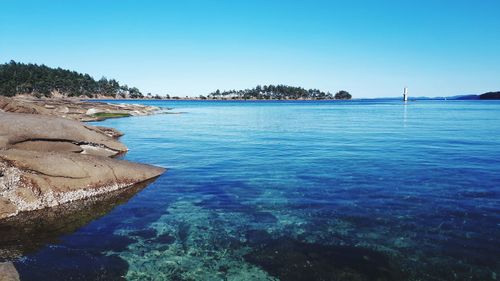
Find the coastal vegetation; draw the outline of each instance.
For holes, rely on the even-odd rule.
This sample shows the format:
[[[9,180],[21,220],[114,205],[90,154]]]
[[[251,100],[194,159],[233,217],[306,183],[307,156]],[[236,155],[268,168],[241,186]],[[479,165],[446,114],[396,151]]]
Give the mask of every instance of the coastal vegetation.
[[[58,96],[67,97],[92,98],[155,99],[162,99],[163,97],[149,93],[144,94],[136,87],[130,87],[124,84],[120,84],[117,80],[104,77],[97,80],[90,75],[60,68],[53,68],[42,64],[22,63],[11,60],[10,62],[0,65],[0,96],[12,97],[18,95],[31,95],[38,98],[45,97],[54,97]],[[252,100],[312,100],[351,99],[351,95],[346,91],[340,91],[334,94],[316,89],[312,89],[283,85],[260,85],[251,89],[222,91],[218,90],[205,96],[201,95],[196,98],[185,97],[185,99],[227,99]],[[184,99],[176,96],[165,95],[165,99]]]
[[[351,95],[346,91],[340,91],[334,95],[329,92],[324,92],[317,89],[305,89],[301,87],[297,87],[284,85],[265,85],[263,86],[259,85],[251,89],[239,90],[220,91],[218,88],[215,92],[210,93],[207,97],[201,96],[198,99],[241,99],[245,100],[249,99],[260,100],[317,100],[340,99],[351,99]]]
[[[120,84],[117,80],[104,77],[96,81],[90,74],[85,74],[60,68],[53,68],[43,65],[18,63],[20,62],[11,61],[0,65],[0,96],[6,96],[10,97],[21,94],[28,94],[37,97],[51,97],[58,94],[68,97],[76,97],[95,98],[100,96],[114,98],[131,98],[133,99],[145,97],[138,88]],[[149,97],[153,97],[150,93]]]
[[[349,93],[349,92],[342,90],[338,92],[337,92],[334,97],[334,99],[341,99],[348,100],[352,98],[352,97]]]

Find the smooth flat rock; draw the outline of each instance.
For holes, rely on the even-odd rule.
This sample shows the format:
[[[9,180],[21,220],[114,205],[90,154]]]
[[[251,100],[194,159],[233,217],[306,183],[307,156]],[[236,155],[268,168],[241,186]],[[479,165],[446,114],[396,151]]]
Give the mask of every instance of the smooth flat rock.
[[[94,128],[95,128],[109,136],[114,138],[118,138],[124,135],[122,132],[116,129],[107,127],[99,126],[94,126]]]
[[[50,109],[34,104],[28,104],[11,98],[1,97],[0,98],[0,110],[7,112],[27,113],[30,114],[42,114],[46,115],[50,114]]]
[[[74,144],[70,142],[50,141],[27,141],[18,143],[11,146],[11,148],[23,150],[52,152],[50,151],[60,151],[80,153],[85,150],[81,146]]]
[[[12,262],[3,262],[5,263],[0,263],[0,281],[19,281],[20,279],[19,275],[15,267]]]
[[[15,148],[16,145],[20,145],[24,142],[43,141],[47,142],[68,143],[77,145],[81,144],[104,148],[115,152],[115,154],[127,151],[127,147],[111,136],[103,130],[77,121],[51,116],[29,114],[0,112],[0,148]],[[57,145],[49,146],[45,144],[46,150],[39,149],[43,151],[60,151],[61,146]],[[75,151],[74,147],[68,151]]]
[[[121,113],[129,114],[134,116],[139,115],[148,115],[153,114],[159,111],[159,107],[134,104],[116,104],[101,102],[94,102],[82,101],[76,98],[63,98],[37,99],[33,97],[21,96],[17,96],[13,98],[5,97],[0,96],[0,111],[22,113],[56,116],[79,121],[99,121],[107,118],[99,115],[98,113]]]
[[[20,212],[45,208],[83,199],[117,190],[161,175],[165,169],[148,165],[134,163],[101,156],[87,155],[65,152],[46,152],[9,149],[0,151],[0,199],[0,219],[15,215]]]
[[[92,126],[77,121],[49,115],[4,112],[0,112],[0,219],[15,216],[21,212],[53,207],[78,200],[85,199],[115,191],[157,177],[163,173],[165,169],[148,165],[138,164],[116,159],[110,157],[127,151],[127,147],[118,141],[117,137],[123,135],[119,131],[109,128]]]

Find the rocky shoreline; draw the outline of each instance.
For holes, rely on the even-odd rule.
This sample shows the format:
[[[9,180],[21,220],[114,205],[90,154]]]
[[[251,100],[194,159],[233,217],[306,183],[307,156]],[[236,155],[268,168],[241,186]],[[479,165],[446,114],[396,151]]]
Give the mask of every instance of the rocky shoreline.
[[[116,104],[101,102],[91,102],[73,98],[38,99],[28,96],[21,96],[14,98],[0,97],[0,111],[9,112],[34,114],[56,116],[68,119],[85,122],[92,121],[100,121],[107,118],[133,116],[138,116],[155,114],[161,110],[159,107],[134,104]]]
[[[111,157],[128,151],[127,147],[116,139],[123,134],[115,129],[85,124],[79,121],[103,120],[103,118],[152,114],[159,111],[159,108],[139,105],[121,105],[70,100],[47,100],[0,98],[0,222],[24,212],[43,209],[81,200],[116,191],[160,176],[166,170],[162,168],[115,159]],[[107,114],[95,115],[100,112]]]

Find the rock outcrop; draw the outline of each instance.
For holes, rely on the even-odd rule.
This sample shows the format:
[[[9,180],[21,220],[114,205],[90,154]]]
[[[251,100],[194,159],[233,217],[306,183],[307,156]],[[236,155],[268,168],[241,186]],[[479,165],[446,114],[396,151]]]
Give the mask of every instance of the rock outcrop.
[[[92,221],[101,217],[107,214],[117,206],[125,203],[129,200],[138,192],[145,188],[148,184],[152,183],[155,179],[151,179],[137,184],[104,194],[91,197],[87,199],[75,201],[49,208],[25,212],[20,212],[18,215],[0,220],[0,262],[11,261],[15,260],[27,254],[35,252],[46,245],[58,240],[59,237],[70,234]]]
[[[0,112],[0,148],[13,149],[23,149],[33,151],[80,152],[90,154],[110,156],[118,154],[127,151],[127,147],[118,141],[115,137],[123,134],[116,130],[103,127],[90,126],[80,122],[56,117],[32,114],[10,113]]]
[[[6,262],[4,263],[0,263],[0,281],[19,281],[20,279],[19,275],[12,262]]]
[[[56,116],[79,121],[97,121],[116,116],[137,116],[153,114],[161,110],[159,107],[134,104],[115,104],[100,102],[92,102],[82,101],[78,99],[36,99],[32,97],[27,97],[19,96],[14,98],[0,97],[0,111],[9,112],[48,115]]]
[[[92,126],[77,121],[51,116],[33,114],[0,112],[0,219],[17,215],[19,212],[35,210],[56,206],[110,192],[159,176],[165,171],[161,168],[114,159],[110,157],[127,151],[127,147],[115,138],[123,134],[115,129]]]
[[[10,149],[0,151],[0,170],[3,175],[0,179],[0,196],[3,200],[0,204],[0,218],[15,215],[22,211],[27,211],[56,206],[62,204],[113,191],[159,176],[164,169],[101,156],[85,155],[69,152],[45,152]]]

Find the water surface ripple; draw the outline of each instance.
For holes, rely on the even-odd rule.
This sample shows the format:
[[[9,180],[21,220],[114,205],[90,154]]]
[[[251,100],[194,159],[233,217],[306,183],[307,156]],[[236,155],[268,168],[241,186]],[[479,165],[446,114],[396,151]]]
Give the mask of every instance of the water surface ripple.
[[[16,264],[24,280],[49,280],[62,274],[74,279],[185,280],[497,280],[500,268],[500,101],[417,101],[406,104],[395,101],[297,102],[234,102],[158,101],[145,103],[174,108],[175,112],[185,113],[107,120],[98,124],[114,127],[126,133],[122,140],[130,149],[124,159],[168,167],[169,171],[126,203],[75,231],[20,259]]]

